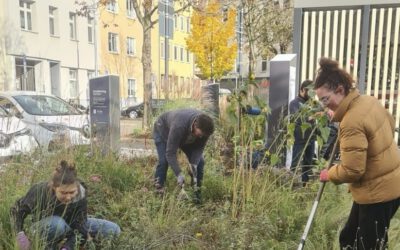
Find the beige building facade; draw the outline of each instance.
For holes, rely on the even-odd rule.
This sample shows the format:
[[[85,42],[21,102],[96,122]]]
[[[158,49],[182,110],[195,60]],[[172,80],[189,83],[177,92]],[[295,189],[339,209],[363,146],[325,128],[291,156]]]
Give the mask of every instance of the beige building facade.
[[[95,26],[93,17],[79,16],[76,11],[78,7],[73,1],[49,0],[34,1],[18,0],[1,0],[0,5],[0,35],[2,43],[0,83],[0,90],[31,90],[44,93],[54,94],[66,100],[87,104],[88,84],[88,78],[95,75]]]

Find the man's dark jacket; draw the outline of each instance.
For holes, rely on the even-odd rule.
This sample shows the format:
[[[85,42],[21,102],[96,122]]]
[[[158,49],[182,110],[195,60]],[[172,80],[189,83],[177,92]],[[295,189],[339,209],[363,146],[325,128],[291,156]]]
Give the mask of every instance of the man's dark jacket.
[[[294,137],[295,139],[294,144],[306,144],[310,136],[312,129],[312,126],[314,126],[314,122],[308,121],[308,122],[311,126],[311,128],[306,129],[306,130],[303,135],[303,133],[301,127],[302,123],[308,119],[307,117],[299,117],[294,121],[296,126],[295,125]],[[289,111],[292,117],[297,115],[303,105],[306,105],[307,100],[300,96],[298,96],[290,102],[289,107]],[[311,138],[309,142],[312,143],[315,138],[313,138],[315,137]]]
[[[198,165],[203,153],[208,137],[205,136],[201,138],[192,138],[192,126],[196,119],[202,112],[195,109],[180,109],[163,113],[157,120],[154,125],[154,132],[159,134],[161,136],[162,140],[166,142],[166,159],[177,177],[181,171],[177,158],[177,152],[178,148],[184,148],[190,150],[191,154],[189,161],[192,164]]]
[[[50,216],[58,216],[63,218],[66,223],[70,226],[71,230],[66,236],[67,240],[64,245],[69,249],[74,249],[75,243],[75,239],[74,230],[78,231],[82,238],[81,244],[83,244],[87,237],[88,229],[86,228],[87,214],[87,208],[86,189],[82,183],[79,187],[79,192],[72,202],[67,205],[60,203],[56,197],[54,192],[47,182],[42,182],[33,185],[24,197],[18,200],[12,208],[11,211],[13,217],[15,221],[15,228],[17,232],[23,231],[24,220],[30,213],[32,216],[32,221],[35,222]]]

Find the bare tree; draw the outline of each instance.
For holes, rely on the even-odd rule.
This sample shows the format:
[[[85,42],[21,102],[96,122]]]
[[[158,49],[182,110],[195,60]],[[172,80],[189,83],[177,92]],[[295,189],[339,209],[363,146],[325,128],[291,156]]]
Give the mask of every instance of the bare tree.
[[[158,1],[148,0],[132,0],[132,4],[135,11],[137,19],[142,26],[143,34],[142,56],[141,61],[143,68],[143,90],[144,94],[143,98],[144,102],[144,115],[143,124],[145,128],[149,128],[151,119],[151,109],[152,87],[151,75],[152,73],[151,49],[152,39],[151,34],[151,30],[158,22],[157,15],[155,15],[158,9]],[[175,14],[183,11],[190,7],[192,4],[191,0],[181,0],[179,1],[172,1],[180,4],[180,8],[177,10],[175,10]],[[100,5],[105,5],[110,2],[115,0],[100,0]],[[162,1],[169,1],[167,0],[159,0]]]
[[[238,31],[242,32],[239,42],[239,46],[241,46],[241,52],[248,54],[249,63],[248,67],[249,73],[249,81],[254,79],[255,64],[257,58],[269,58],[279,53],[286,53],[292,41],[292,19],[293,13],[292,4],[292,0],[238,0],[234,2],[224,1],[228,4],[233,4],[237,6],[238,20],[239,20],[237,24]]]
[[[293,0],[282,0],[280,1],[269,1],[267,5],[267,9],[265,15],[263,15],[261,27],[263,27],[261,30],[262,35],[260,40],[258,40],[257,46],[262,48],[261,55],[265,58],[269,58],[277,54],[282,53],[287,53],[292,43],[293,23]]]

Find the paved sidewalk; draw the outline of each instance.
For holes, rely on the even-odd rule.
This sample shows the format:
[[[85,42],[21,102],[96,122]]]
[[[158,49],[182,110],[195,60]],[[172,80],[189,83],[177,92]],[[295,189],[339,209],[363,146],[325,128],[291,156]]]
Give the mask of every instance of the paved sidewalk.
[[[157,155],[153,139],[149,136],[146,138],[135,138],[133,135],[134,131],[142,131],[142,118],[133,119],[129,119],[123,118],[125,119],[121,119],[120,127],[121,131],[120,138],[120,156],[130,159],[137,157],[157,156]]]
[[[157,155],[153,139],[151,138],[135,138],[127,136],[123,138],[121,138],[120,157],[121,156],[128,159],[138,157],[157,156]]]

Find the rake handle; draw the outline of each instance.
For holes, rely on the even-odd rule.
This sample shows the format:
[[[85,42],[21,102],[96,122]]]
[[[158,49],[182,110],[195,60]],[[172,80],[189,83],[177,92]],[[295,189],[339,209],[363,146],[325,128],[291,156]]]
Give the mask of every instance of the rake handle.
[[[297,249],[297,250],[301,250],[303,249],[310,229],[316,212],[318,206],[324,190],[326,182],[322,182],[317,193],[317,195],[315,199],[306,225],[299,245]],[[332,164],[334,157],[338,151],[339,149],[338,145],[339,137],[337,137],[334,146],[333,150],[329,158],[327,163],[328,169],[332,166]]]

